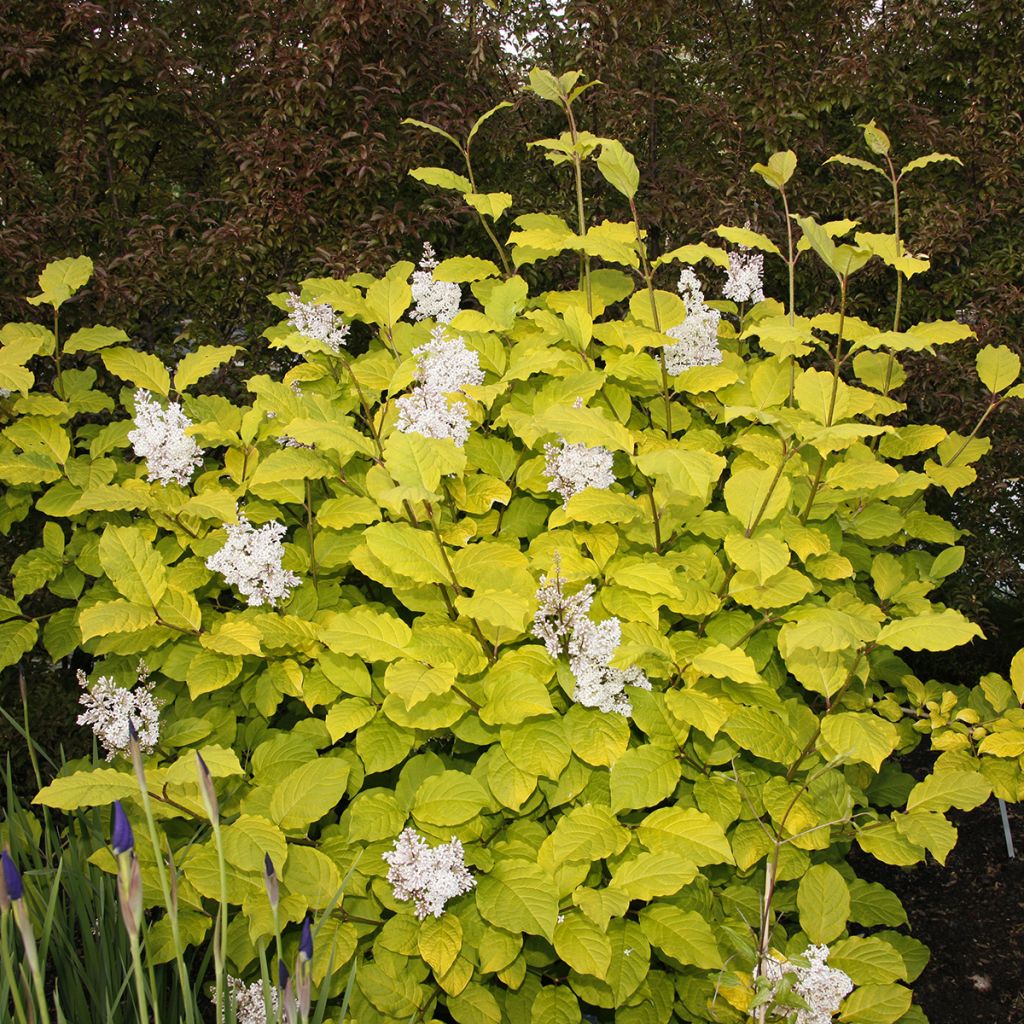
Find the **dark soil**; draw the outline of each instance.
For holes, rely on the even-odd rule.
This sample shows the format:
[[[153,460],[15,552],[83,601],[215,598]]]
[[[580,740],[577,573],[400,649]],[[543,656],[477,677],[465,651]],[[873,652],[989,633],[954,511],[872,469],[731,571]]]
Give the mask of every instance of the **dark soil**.
[[[853,865],[859,877],[883,883],[901,898],[914,936],[931,948],[931,961],[913,987],[916,1000],[933,1024],[1024,1024],[1024,806],[1018,804],[1007,807],[1017,858],[1008,858],[998,806],[994,799],[970,813],[953,812],[952,817],[959,830],[959,841],[943,866],[934,861],[911,868],[890,867],[863,855],[855,855]]]

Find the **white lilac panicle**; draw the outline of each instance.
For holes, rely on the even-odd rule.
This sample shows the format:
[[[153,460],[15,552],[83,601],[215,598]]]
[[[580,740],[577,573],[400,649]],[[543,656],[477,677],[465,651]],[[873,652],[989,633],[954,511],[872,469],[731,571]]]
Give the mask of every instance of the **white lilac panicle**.
[[[425,243],[419,269],[412,273],[411,290],[414,306],[410,316],[416,321],[432,318],[441,323],[449,323],[459,311],[462,297],[460,284],[435,280],[433,273],[438,264],[434,251],[429,243]]]
[[[413,350],[418,359],[416,378],[417,384],[409,394],[398,399],[396,405],[398,410],[397,429],[405,433],[418,433],[427,437],[451,439],[461,449],[468,438],[470,423],[467,407],[464,402],[448,399],[448,394],[463,393],[464,387],[483,384],[484,374],[480,368],[478,354],[467,348],[461,336],[447,337],[444,327],[436,327],[428,343]]]
[[[557,493],[562,497],[564,507],[572,496],[590,487],[607,490],[616,480],[612,471],[613,453],[602,446],[590,447],[582,443],[570,444],[561,438],[559,444],[545,443],[545,475],[549,477],[548,490]]]
[[[677,340],[677,344],[664,347],[663,352],[666,372],[674,376],[696,366],[717,365],[722,362],[722,354],[718,344],[718,330],[721,313],[706,306],[699,279],[691,269],[685,267],[680,275],[678,290],[684,301],[687,316],[683,323],[667,329],[664,333]]]
[[[409,395],[400,397],[396,403],[398,414],[396,428],[403,433],[416,433],[426,437],[445,439],[451,439],[457,447],[462,448],[468,439],[470,423],[466,404],[458,400],[450,402],[445,394],[431,392],[415,387]]]
[[[593,584],[587,584],[576,595],[566,596],[563,589],[564,581],[556,564],[553,577],[542,576],[537,594],[539,609],[534,618],[533,635],[544,642],[549,653],[556,658],[566,652],[575,682],[573,700],[582,705],[629,717],[633,707],[625,691],[626,685],[650,691],[651,685],[645,674],[636,666],[623,670],[611,668],[609,663],[621,641],[621,622],[614,616],[595,624],[587,615],[593,599],[594,589]]]
[[[458,336],[448,336],[444,327],[434,327],[429,342],[412,350],[418,359],[416,380],[422,388],[433,393],[463,392],[467,386],[480,385],[484,380],[484,374],[479,365],[479,354],[467,348],[463,339]]]
[[[552,576],[542,575],[536,595],[539,606],[534,618],[533,635],[543,641],[549,654],[556,659],[567,652],[569,640],[575,630],[586,617],[592,603],[595,587],[590,582],[574,595],[566,595],[564,591],[565,580],[560,575],[560,560],[556,553]]]
[[[762,254],[739,251],[728,253],[729,265],[727,279],[723,288],[723,297],[739,303],[750,302],[756,303],[764,300],[763,285],[763,272],[764,258]]]
[[[417,918],[422,920],[429,915],[440,918],[448,901],[473,889],[477,883],[464,863],[464,851],[461,842],[453,836],[450,843],[431,848],[413,828],[407,828],[400,834],[391,851],[381,855],[389,865],[387,881],[393,886],[395,897],[400,900],[415,900]]]
[[[184,486],[189,484],[195,471],[202,463],[203,453],[193,438],[185,432],[193,422],[183,414],[180,403],[172,402],[165,411],[145,389],[139,389],[134,395],[135,413],[135,428],[126,435],[137,457],[147,461],[147,479],[152,482],[158,481],[165,486],[173,480]]]
[[[106,752],[106,760],[111,761],[119,753],[127,752],[130,739],[129,725],[134,726],[141,751],[148,752],[154,748],[159,738],[159,714],[162,702],[152,695],[153,683],[143,678],[137,686],[131,689],[120,686],[110,677],[100,676],[90,689],[85,672],[79,671],[76,678],[83,690],[78,702],[86,709],[77,717],[77,724],[90,726]]]
[[[801,956],[810,962],[807,968],[770,957],[764,961],[764,974],[770,981],[778,982],[785,973],[795,973],[797,977],[792,989],[807,1002],[809,1009],[793,1011],[795,1017],[791,1015],[792,1024],[830,1024],[842,1001],[854,988],[852,981],[845,972],[827,965],[829,951],[825,945],[809,945]]]
[[[228,976],[226,982],[234,1008],[237,1024],[267,1024],[266,1006],[262,982],[254,982],[247,985],[240,979]],[[270,1001],[275,1020],[277,1019],[279,1004],[279,996],[276,987],[270,990]]]
[[[283,546],[281,542],[287,528],[279,522],[270,522],[257,529],[251,525],[244,515],[240,515],[238,524],[224,524],[227,540],[220,550],[206,560],[206,567],[222,574],[228,583],[235,586],[251,606],[276,605],[287,599],[291,591],[300,581],[295,574],[282,568]]]
[[[286,301],[290,311],[288,321],[299,334],[322,342],[335,352],[339,352],[346,344],[349,327],[346,323],[337,321],[335,310],[329,304],[303,303],[295,293],[289,293]]]

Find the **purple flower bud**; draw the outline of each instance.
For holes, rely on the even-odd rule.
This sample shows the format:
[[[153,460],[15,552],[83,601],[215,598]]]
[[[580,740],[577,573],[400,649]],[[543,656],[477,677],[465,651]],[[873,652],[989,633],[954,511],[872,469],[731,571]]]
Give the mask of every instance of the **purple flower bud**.
[[[0,855],[0,861],[2,861],[2,874],[7,898],[11,901],[16,901],[21,899],[23,895],[23,884],[19,871],[5,848]]]
[[[279,959],[279,966],[278,977],[279,987],[282,991],[287,987],[289,979],[289,973],[284,961]]]
[[[134,838],[132,829],[120,801],[116,800],[113,806],[113,817],[111,847],[115,855],[120,855],[131,851],[134,846]]]
[[[279,885],[274,865],[269,853],[265,853],[264,870],[264,880],[266,889],[271,907],[276,910],[279,903]]]
[[[299,955],[307,961],[312,960],[313,954],[313,944],[311,928],[311,917],[307,914],[303,923],[299,946]]]
[[[129,739],[136,743],[140,742],[137,730],[132,719],[129,717],[128,724]]]

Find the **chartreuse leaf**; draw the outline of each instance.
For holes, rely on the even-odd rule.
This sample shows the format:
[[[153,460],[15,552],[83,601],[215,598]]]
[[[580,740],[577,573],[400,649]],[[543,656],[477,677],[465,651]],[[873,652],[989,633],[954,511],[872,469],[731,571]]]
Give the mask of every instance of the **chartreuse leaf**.
[[[569,911],[555,925],[553,945],[560,958],[574,970],[603,980],[606,976],[611,963],[612,952],[610,942],[604,931],[579,911]]]
[[[788,478],[784,475],[779,476],[774,469],[745,468],[733,472],[725,483],[724,494],[728,511],[739,520],[745,530],[751,531],[757,524],[769,522],[786,508],[791,490]]]
[[[683,965],[713,970],[722,966],[723,961],[710,925],[701,914],[694,911],[684,911],[670,904],[654,903],[641,910],[639,920],[646,938],[662,953]]]
[[[461,951],[463,942],[463,930],[459,918],[449,913],[437,918],[428,915],[421,923],[417,943],[419,953],[425,962],[429,964],[437,977],[444,975],[449,970]]]
[[[291,772],[275,786],[269,809],[271,819],[283,829],[288,830],[300,829],[319,819],[340,802],[344,795],[349,772],[348,764],[337,758],[319,758],[302,765]]]
[[[118,328],[103,326],[93,326],[79,329],[72,333],[65,342],[63,348],[64,354],[96,351],[111,345],[129,342],[130,338],[124,331]]]
[[[652,745],[644,745],[627,750],[612,767],[610,778],[611,808],[615,812],[652,806],[660,802],[672,793],[680,777],[680,766],[673,751],[665,748]]]
[[[782,189],[792,176],[797,166],[797,158],[795,153],[790,150],[773,153],[766,165],[759,163],[754,164],[751,170],[760,175],[767,184],[776,189]]]
[[[985,802],[991,794],[991,783],[978,772],[955,770],[938,770],[914,787],[907,800],[907,811],[931,811],[944,812],[952,806],[963,810],[971,810]]]
[[[412,807],[412,813],[417,822],[443,827],[462,824],[479,814],[489,802],[488,796],[477,780],[459,771],[450,770],[430,777],[421,784]]]
[[[904,959],[894,946],[879,937],[852,936],[835,943],[829,950],[829,966],[844,971],[857,986],[869,984],[882,984],[908,980],[908,971]]]
[[[357,607],[345,612],[336,613],[321,629],[320,638],[325,645],[336,653],[359,656],[367,661],[393,661],[404,656],[411,638],[410,628],[396,616],[365,607]]]
[[[185,355],[179,362],[174,375],[174,390],[181,392],[212,372],[239,351],[239,345],[227,345],[225,346],[200,346],[196,350]]]
[[[637,836],[642,844],[650,850],[657,852],[676,852],[699,866],[718,863],[733,863],[733,857],[729,844],[721,825],[709,815],[693,808],[667,807],[655,810],[642,820],[637,827]]]
[[[105,529],[100,539],[98,550],[100,563],[107,576],[122,595],[135,604],[157,606],[167,589],[167,579],[165,567],[158,553],[152,548],[139,528],[110,526]]]
[[[467,203],[479,213],[497,222],[512,204],[512,195],[506,192],[480,193],[467,192],[464,196]]]
[[[856,988],[844,1002],[840,1018],[841,1024],[893,1024],[901,1019],[910,1008],[912,1000],[912,992],[907,988],[897,984],[867,984]]]
[[[571,989],[563,985],[550,985],[541,989],[532,1003],[529,1024],[580,1024],[582,1017],[579,1001]]]
[[[635,197],[639,184],[639,172],[634,157],[618,141],[611,139],[603,139],[600,153],[596,161],[599,170],[605,179],[618,191],[630,199]]]
[[[916,650],[945,651],[967,643],[975,637],[985,638],[980,627],[966,619],[961,613],[950,608],[939,612],[929,612],[890,622],[880,630],[876,640],[877,644],[894,650],[907,649]]]
[[[982,383],[993,393],[1001,392],[1016,382],[1020,374],[1021,366],[1020,357],[1006,346],[987,345],[978,352],[976,359],[977,372]]]
[[[447,1000],[447,1008],[457,1024],[502,1024],[502,1011],[493,993],[488,988],[471,981],[456,995],[450,995]]]
[[[558,895],[553,879],[532,861],[510,856],[496,862],[493,869],[479,879],[476,890],[476,904],[483,918],[498,927],[544,937],[552,942],[558,913]]]
[[[39,792],[32,802],[62,810],[71,810],[82,807],[102,806],[117,800],[126,800],[138,794],[138,783],[132,773],[110,768],[100,768],[93,770],[82,771],[57,779]]]
[[[797,891],[797,903],[801,927],[813,943],[827,944],[836,938],[845,930],[851,907],[849,890],[843,876],[829,864],[821,863],[811,866],[801,880]]]
[[[468,178],[447,169],[438,167],[419,167],[409,171],[409,175],[429,185],[465,194],[472,192],[472,185]],[[417,123],[407,119],[406,123]],[[453,141],[451,136],[445,136]]]
[[[697,866],[683,854],[670,850],[663,850],[658,852],[642,852],[622,861],[614,872],[608,889],[622,892],[630,899],[649,901],[657,897],[674,895],[696,878],[698,871]]]
[[[899,742],[899,733],[893,724],[874,714],[858,712],[844,712],[825,717],[822,721],[821,736],[825,753],[831,758],[841,757],[870,764],[875,771],[880,771],[883,762],[889,757]]]
[[[34,305],[39,305],[44,302],[57,308],[90,280],[93,270],[93,262],[87,255],[50,262],[40,274],[38,280],[41,293],[26,300]]]
[[[79,611],[78,624],[83,641],[115,633],[134,633],[156,622],[156,615],[152,608],[123,600],[99,603]]]
[[[725,226],[719,226],[714,231],[727,241],[746,248],[754,248],[772,254],[782,256],[778,246],[765,235],[746,228],[740,228]]]
[[[166,368],[156,356],[124,347],[104,349],[101,354],[102,362],[111,373],[137,387],[166,397],[170,390],[170,377]]]

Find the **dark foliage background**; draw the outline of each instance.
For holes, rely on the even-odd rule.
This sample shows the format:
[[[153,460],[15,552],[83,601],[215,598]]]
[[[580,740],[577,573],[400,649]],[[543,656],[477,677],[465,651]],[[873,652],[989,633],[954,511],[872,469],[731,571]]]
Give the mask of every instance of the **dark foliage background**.
[[[868,229],[890,230],[889,198],[883,179],[822,162],[836,151],[864,155],[858,124],[874,117],[892,137],[898,159],[937,149],[958,154],[965,165],[938,164],[907,179],[905,233],[909,249],[931,254],[934,270],[909,289],[906,320],[958,316],[972,321],[980,342],[1017,345],[1024,319],[1020,226],[1024,203],[1024,90],[1017,57],[1024,49],[1024,6],[1014,0],[702,0],[609,0],[561,4],[546,0],[307,0],[289,5],[262,0],[20,0],[0,9],[0,321],[35,317],[23,300],[46,261],[85,252],[97,263],[94,283],[66,307],[68,326],[101,321],[127,328],[140,345],[172,358],[187,344],[240,341],[260,352],[259,333],[274,316],[264,296],[309,276],[381,270],[396,258],[415,258],[424,239],[444,252],[486,251],[487,242],[457,201],[428,190],[405,173],[421,163],[454,163],[442,140],[400,125],[405,116],[433,121],[461,134],[477,115],[515,92],[529,65],[582,69],[605,84],[585,95],[585,127],[620,138],[636,153],[644,180],[641,208],[661,249],[696,239],[716,224],[745,222],[779,237],[783,216],[749,166],[776,149],[791,147],[799,154],[796,206],[823,219],[856,211]],[[967,566],[950,581],[948,599],[983,623],[991,639],[960,660],[943,658],[942,677],[965,681],[1006,665],[1017,643],[1024,578],[1019,472],[1024,422],[1014,408],[993,423],[994,449],[975,488],[953,501],[953,518],[971,533]],[[510,188],[517,210],[571,208],[568,180],[523,144],[562,127],[548,106],[519,100],[481,132],[474,151],[481,188]],[[928,419],[969,431],[985,404],[972,372],[973,348],[917,359],[902,397]],[[891,281],[881,272],[864,277],[863,306],[889,309]],[[831,298],[805,268],[800,291],[825,306]],[[608,205],[596,215],[622,216],[618,199],[594,183]]]

